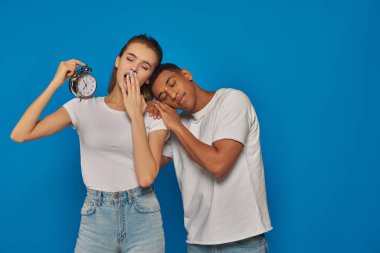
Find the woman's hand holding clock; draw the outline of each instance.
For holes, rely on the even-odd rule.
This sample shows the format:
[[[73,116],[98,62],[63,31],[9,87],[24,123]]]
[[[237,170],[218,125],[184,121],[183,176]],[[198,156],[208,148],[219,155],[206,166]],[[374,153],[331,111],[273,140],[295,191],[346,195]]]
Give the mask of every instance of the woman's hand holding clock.
[[[53,79],[51,83],[55,88],[59,88],[67,79],[68,78],[73,75],[78,65],[82,66],[86,66],[85,65],[84,63],[80,61],[75,59],[70,59],[72,60],[64,61],[60,62],[60,63]]]

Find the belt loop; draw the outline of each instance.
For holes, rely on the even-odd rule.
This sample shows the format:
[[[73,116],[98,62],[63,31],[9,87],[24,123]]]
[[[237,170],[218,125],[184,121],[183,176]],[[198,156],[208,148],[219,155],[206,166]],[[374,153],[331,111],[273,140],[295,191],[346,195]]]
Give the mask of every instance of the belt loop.
[[[128,197],[128,202],[131,206],[132,204],[133,199],[132,196],[131,192],[132,193],[131,191],[127,191]]]
[[[102,206],[101,205],[101,193],[102,192],[98,191],[98,207]]]

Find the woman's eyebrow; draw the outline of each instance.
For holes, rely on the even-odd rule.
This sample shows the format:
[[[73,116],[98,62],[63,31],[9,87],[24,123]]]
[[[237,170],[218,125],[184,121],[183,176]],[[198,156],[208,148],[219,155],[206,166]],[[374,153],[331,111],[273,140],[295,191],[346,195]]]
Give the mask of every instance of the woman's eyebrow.
[[[127,55],[133,56],[134,58],[138,58],[135,54],[131,53],[127,53]],[[149,61],[143,60],[143,63],[145,63],[149,65],[149,67],[153,66],[148,62]]]
[[[126,54],[134,57],[136,58],[138,57],[134,54],[132,53],[128,53]]]
[[[145,63],[149,65],[150,68],[151,66],[151,64],[147,61],[144,60],[143,63]]]

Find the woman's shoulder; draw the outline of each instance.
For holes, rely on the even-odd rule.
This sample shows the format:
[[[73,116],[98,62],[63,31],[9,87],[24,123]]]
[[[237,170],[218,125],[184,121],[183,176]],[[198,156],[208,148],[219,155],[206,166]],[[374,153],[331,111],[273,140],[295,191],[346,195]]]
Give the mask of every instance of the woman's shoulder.
[[[81,112],[83,113],[89,111],[97,110],[98,107],[99,109],[99,104],[103,101],[103,97],[93,97],[84,99],[75,97],[71,99],[62,106],[67,109],[71,109],[73,111]]]
[[[144,115],[144,122],[147,129],[151,131],[159,129],[166,129],[166,128],[162,119],[154,119],[154,118],[150,116],[148,112],[145,112]]]
[[[161,119],[154,119],[152,115],[151,117],[148,112],[144,112],[143,117],[144,117],[144,121],[146,125],[149,124],[153,124],[155,122],[160,122],[163,120]]]
[[[76,97],[71,99],[66,103],[68,103],[80,105],[86,105],[95,104],[99,103],[103,101],[103,97],[98,97],[84,98],[80,98]]]

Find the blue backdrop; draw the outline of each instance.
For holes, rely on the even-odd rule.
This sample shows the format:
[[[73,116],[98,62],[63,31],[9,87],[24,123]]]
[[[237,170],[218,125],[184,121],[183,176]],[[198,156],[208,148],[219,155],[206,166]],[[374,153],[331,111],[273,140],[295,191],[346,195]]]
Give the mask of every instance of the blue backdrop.
[[[270,214],[274,229],[268,236],[271,253],[340,252],[380,252],[379,229],[380,127],[379,113],[380,55],[380,2],[375,0],[265,1],[134,1],[0,1],[1,48],[0,66],[3,95],[1,100],[0,239],[0,252],[73,252],[80,220],[80,210],[85,192],[80,171],[79,142],[76,134],[70,127],[52,137],[21,144],[11,142],[9,135],[25,109],[45,88],[53,77],[60,61],[77,58],[90,65],[100,85],[98,96],[105,96],[108,81],[115,57],[126,41],[133,35],[147,33],[155,37],[164,48],[164,62],[173,62],[190,70],[196,82],[208,90],[231,87],[243,90],[251,99],[259,115]],[[156,189],[161,204],[167,243],[167,252],[186,252],[181,199],[172,165],[163,168],[156,182]],[[72,97],[66,83],[55,95],[45,110],[44,115],[53,112]]]

